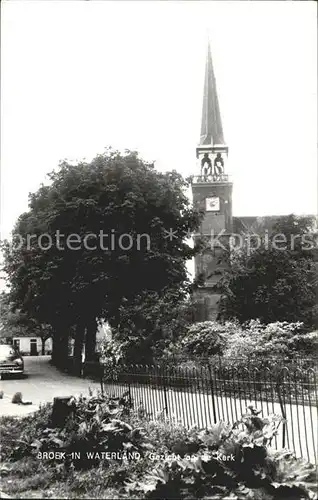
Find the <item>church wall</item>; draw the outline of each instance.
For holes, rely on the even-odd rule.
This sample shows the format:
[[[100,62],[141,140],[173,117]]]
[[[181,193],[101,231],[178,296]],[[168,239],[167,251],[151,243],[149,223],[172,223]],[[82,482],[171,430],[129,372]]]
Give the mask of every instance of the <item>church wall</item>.
[[[211,291],[207,289],[202,289],[194,293],[194,299],[197,303],[197,307],[195,317],[195,322],[212,321],[216,321],[217,317],[218,309],[218,302],[220,298],[219,294],[211,293]]]
[[[232,183],[208,183],[193,185],[192,189],[194,206],[206,210],[205,202],[206,198],[215,197],[219,198],[219,209],[217,212],[211,211],[206,211],[204,219],[201,226],[201,232],[207,235],[211,234],[212,229],[215,233],[224,230],[232,232],[233,228],[232,217]]]
[[[204,236],[209,244],[207,249],[195,257],[195,271],[196,277],[203,272],[205,279],[205,286],[196,292],[196,298],[199,302],[198,316],[197,321],[208,321],[216,320],[218,309],[218,302],[221,296],[212,289],[222,276],[226,268],[226,261],[224,257],[224,248],[228,247],[229,239],[233,231],[232,214],[232,183],[227,183],[207,182],[205,183],[192,185],[193,199],[194,206],[205,210],[205,215],[200,228],[200,237]],[[206,211],[206,198],[211,198],[214,197],[219,197],[219,211]]]

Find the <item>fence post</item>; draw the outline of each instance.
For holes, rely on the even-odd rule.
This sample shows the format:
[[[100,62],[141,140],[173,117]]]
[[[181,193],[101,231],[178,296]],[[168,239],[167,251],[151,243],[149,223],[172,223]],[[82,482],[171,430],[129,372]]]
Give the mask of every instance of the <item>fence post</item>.
[[[104,396],[104,364],[102,363],[100,363],[100,381],[101,391],[101,395]]]
[[[131,377],[129,375],[129,364],[126,368],[126,364],[124,368],[125,371],[128,375],[128,387],[129,401],[130,407],[132,406],[132,402],[131,389]],[[131,369],[132,371],[132,366]]]
[[[284,419],[283,424],[282,446],[282,448],[285,448],[286,440],[286,424],[287,426],[286,415],[285,406],[282,398],[281,389],[281,384],[283,384],[284,376],[284,367],[281,373],[283,374],[281,375],[278,371],[276,382],[276,388],[280,406],[283,419]]]
[[[168,404],[167,395],[166,390],[167,392],[165,377],[165,371],[164,367],[162,367],[162,371],[163,375],[162,374],[163,382],[164,399],[165,405],[165,411],[167,417],[168,415]]]
[[[214,423],[217,423],[216,411],[215,402],[215,398],[214,387],[213,383],[212,372],[210,363],[208,363],[208,367],[210,382],[211,393],[212,399],[212,405],[213,413]]]

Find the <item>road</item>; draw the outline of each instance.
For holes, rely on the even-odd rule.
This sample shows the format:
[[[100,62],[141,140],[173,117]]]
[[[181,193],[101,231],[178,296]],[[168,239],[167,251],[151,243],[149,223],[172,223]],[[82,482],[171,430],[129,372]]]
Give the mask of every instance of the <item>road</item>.
[[[54,367],[49,364],[50,356],[26,356],[24,359],[26,377],[22,379],[14,378],[6,378],[0,381],[0,391],[3,391],[3,399],[0,400],[0,415],[8,415],[17,416],[31,413],[39,408],[39,405],[48,402],[52,402],[54,397],[61,396],[71,396],[88,395],[89,388],[96,390],[100,388],[99,383],[89,380],[75,377],[60,372]],[[11,403],[12,397],[17,392],[21,392],[24,401],[31,401],[32,405],[26,406],[22,406]]]

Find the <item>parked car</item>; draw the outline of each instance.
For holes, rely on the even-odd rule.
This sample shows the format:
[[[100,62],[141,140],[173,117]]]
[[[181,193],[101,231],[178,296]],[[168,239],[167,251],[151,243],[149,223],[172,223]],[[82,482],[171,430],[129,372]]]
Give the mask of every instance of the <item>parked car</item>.
[[[22,375],[24,372],[24,363],[23,359],[21,355],[15,346],[7,344],[0,344],[0,374],[15,374]]]

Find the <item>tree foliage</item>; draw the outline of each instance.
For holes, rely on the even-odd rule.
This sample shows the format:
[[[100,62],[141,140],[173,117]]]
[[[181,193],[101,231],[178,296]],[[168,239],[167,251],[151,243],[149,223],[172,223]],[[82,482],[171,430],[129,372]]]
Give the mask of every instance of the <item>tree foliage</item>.
[[[237,318],[241,323],[251,319],[259,319],[263,324],[278,321],[294,322],[301,321],[310,327],[317,325],[317,250],[316,246],[317,235],[314,231],[312,218],[291,216],[282,217],[277,221],[269,238],[263,237],[259,246],[244,246],[239,249],[232,251],[229,260],[229,268],[218,284],[218,288],[222,295],[219,305],[219,319],[225,319]]]
[[[137,153],[128,151],[123,154],[109,149],[89,163],[81,162],[75,165],[63,161],[59,169],[49,175],[50,183],[42,186],[37,192],[30,195],[28,212],[21,215],[13,231],[13,242],[23,240],[23,245],[5,244],[5,269],[11,286],[10,299],[17,307],[39,322],[50,324],[54,331],[55,345],[64,345],[62,352],[66,352],[67,337],[71,327],[76,326],[79,353],[86,332],[86,340],[94,342],[93,338],[96,332],[96,319],[104,318],[114,327],[119,327],[126,332],[133,330],[135,335],[157,335],[152,330],[153,324],[141,310],[145,310],[144,301],[153,309],[157,301],[169,293],[171,308],[188,293],[190,286],[185,263],[196,251],[185,242],[185,236],[199,225],[200,213],[191,208],[185,192],[187,184],[177,172],[159,173],[149,164],[140,159]],[[174,235],[169,237],[170,228]]]
[[[42,323],[27,315],[27,313],[23,312],[19,309],[16,309],[10,301],[10,295],[6,293],[2,293],[0,296],[0,309],[1,315],[0,334],[0,338],[6,339],[11,339],[14,337],[24,337],[33,336],[41,338],[42,344],[42,354],[45,354],[45,344],[46,340],[52,337],[52,329],[49,324]]]

